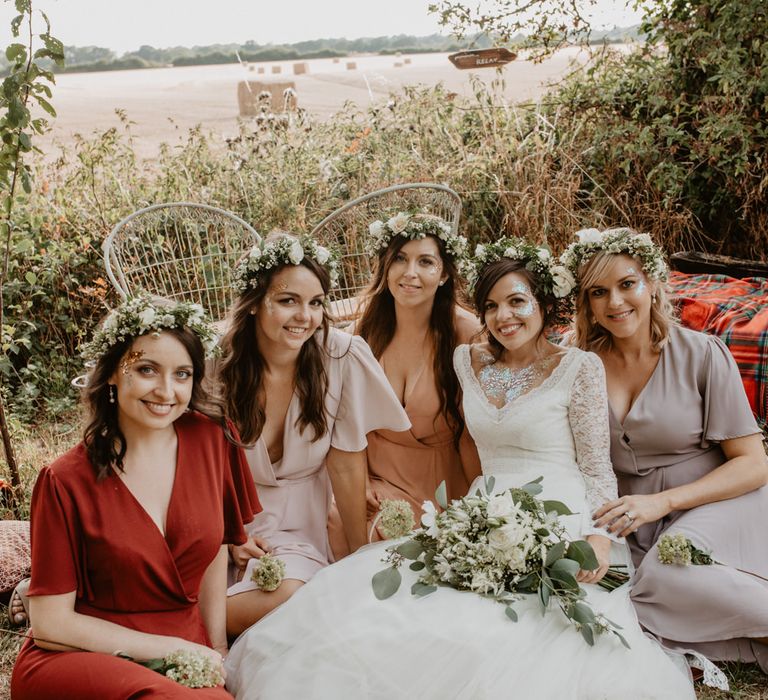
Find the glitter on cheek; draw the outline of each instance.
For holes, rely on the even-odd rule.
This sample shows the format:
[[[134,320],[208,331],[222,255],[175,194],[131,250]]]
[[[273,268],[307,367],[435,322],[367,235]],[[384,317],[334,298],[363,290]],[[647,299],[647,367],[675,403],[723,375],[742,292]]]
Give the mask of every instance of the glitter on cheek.
[[[515,315],[520,317],[527,318],[533,316],[538,306],[538,304],[535,299],[529,299],[525,304],[515,308],[514,311]]]
[[[131,367],[143,357],[145,351],[130,351],[124,358],[120,363],[120,367],[124,375],[127,375]]]
[[[644,281],[640,280],[636,286],[634,291],[637,298],[641,296],[646,292],[647,287]]]

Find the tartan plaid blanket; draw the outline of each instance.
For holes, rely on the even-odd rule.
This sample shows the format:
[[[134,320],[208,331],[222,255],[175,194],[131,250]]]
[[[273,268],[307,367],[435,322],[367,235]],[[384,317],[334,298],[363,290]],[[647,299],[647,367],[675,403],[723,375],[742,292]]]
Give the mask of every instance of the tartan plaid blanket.
[[[738,365],[749,401],[761,427],[765,427],[768,416],[768,279],[756,277],[737,279],[723,275],[703,274],[687,274],[672,271],[669,283],[672,301],[678,310],[683,326],[716,335],[728,346]]]

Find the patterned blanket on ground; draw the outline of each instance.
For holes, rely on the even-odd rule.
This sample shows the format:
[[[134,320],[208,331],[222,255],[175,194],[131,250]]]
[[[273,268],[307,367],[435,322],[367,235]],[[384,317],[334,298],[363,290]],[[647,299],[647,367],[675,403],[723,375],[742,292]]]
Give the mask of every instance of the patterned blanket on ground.
[[[716,335],[728,346],[738,365],[750,404],[762,427],[768,422],[768,279],[756,277],[737,279],[722,275],[700,274],[686,274],[673,271],[670,278],[672,300],[679,312],[682,323],[687,327]]]

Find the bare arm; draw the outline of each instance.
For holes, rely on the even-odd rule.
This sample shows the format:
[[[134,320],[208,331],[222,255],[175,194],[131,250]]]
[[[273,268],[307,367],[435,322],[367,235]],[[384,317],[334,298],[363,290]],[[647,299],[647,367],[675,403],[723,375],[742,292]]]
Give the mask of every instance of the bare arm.
[[[199,605],[203,621],[213,648],[223,656],[227,654],[226,623],[226,597],[228,552],[227,545],[222,545],[217,555],[208,567],[202,579],[199,595]]]
[[[163,657],[177,650],[183,649],[202,653],[221,665],[221,655],[213,649],[176,637],[139,632],[105,620],[79,613],[74,610],[76,591],[64,594],[30,597],[30,614],[35,620],[33,633],[36,645],[44,649],[65,651],[80,650],[114,654],[117,650],[139,661]]]
[[[366,451],[352,452],[345,452],[332,447],[329,451],[326,462],[336,502],[350,550],[355,551],[367,542],[366,533],[366,476],[367,470]]]
[[[768,464],[760,433],[722,441],[720,445],[727,461],[696,481],[655,494],[626,496],[609,502],[595,512],[597,526],[610,524],[609,531],[625,536],[643,524],[656,521],[674,511],[691,509],[701,505],[737,497],[768,484]],[[635,520],[627,527],[627,518],[621,517],[628,511]]]

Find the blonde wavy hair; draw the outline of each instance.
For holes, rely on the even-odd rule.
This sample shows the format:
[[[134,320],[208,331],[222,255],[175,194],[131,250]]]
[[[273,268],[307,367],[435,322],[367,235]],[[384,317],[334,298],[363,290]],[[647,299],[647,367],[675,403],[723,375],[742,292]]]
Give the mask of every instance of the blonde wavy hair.
[[[589,300],[589,292],[613,265],[618,254],[599,251],[589,258],[578,270],[578,288],[575,301],[575,310],[572,328],[571,343],[581,349],[598,353],[613,350],[613,338],[610,332],[597,323],[591,311]],[[650,285],[656,284],[650,311],[650,320],[651,342],[654,350],[659,353],[669,340],[670,327],[678,325],[676,312],[669,299],[666,286],[663,282],[648,281]],[[634,256],[627,256],[632,258],[642,267],[642,260]]]

